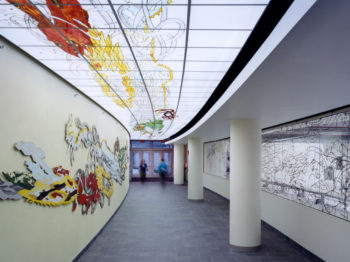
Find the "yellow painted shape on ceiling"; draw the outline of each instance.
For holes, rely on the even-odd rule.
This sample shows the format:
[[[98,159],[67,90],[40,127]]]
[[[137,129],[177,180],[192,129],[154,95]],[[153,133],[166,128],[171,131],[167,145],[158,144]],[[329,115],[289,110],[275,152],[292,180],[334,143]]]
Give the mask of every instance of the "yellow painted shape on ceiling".
[[[123,108],[127,106],[131,109],[133,101],[135,97],[135,90],[132,86],[130,77],[126,74],[130,72],[130,69],[124,60],[124,56],[120,47],[117,42],[114,46],[109,35],[106,38],[103,33],[104,32],[100,32],[94,28],[95,29],[89,29],[89,34],[91,35],[91,39],[93,46],[87,47],[87,51],[86,56],[90,61],[91,64],[99,71],[103,69],[114,71],[118,71],[122,76],[122,84],[125,88],[125,90],[129,96],[128,98],[124,100],[125,103],[111,90],[109,85],[106,82],[108,78],[105,74],[101,73],[101,76],[96,73],[95,75],[95,79],[100,86],[104,94],[108,97],[113,98],[114,103]],[[105,81],[100,77],[102,76],[106,81]]]
[[[169,67],[163,64],[158,63],[157,65],[160,67],[165,68],[169,73],[168,79],[163,82],[162,84],[163,94],[163,98],[164,108],[166,108],[166,92],[167,94],[166,86],[169,82],[173,80],[173,70]],[[151,45],[150,56],[153,62],[156,63],[159,61],[155,58],[155,38],[152,38]]]
[[[124,109],[127,105],[130,108],[132,108],[132,103],[135,96],[135,92],[134,88],[130,85],[127,85],[130,83],[130,79],[128,76],[124,76],[123,79],[123,85],[126,86],[126,90],[129,95],[129,97],[123,101],[112,91],[107,83],[101,78],[99,74],[95,73],[95,79],[101,87],[104,94],[108,97],[109,97],[113,98],[113,102]],[[107,80],[108,79],[106,75],[102,73],[101,74],[102,77]]]

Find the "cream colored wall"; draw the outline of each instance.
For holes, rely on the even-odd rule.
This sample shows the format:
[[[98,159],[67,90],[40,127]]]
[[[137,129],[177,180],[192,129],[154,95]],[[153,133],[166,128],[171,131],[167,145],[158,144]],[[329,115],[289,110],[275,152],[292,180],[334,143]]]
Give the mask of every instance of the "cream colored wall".
[[[227,199],[229,199],[230,191],[229,184],[229,180],[225,178],[217,176],[215,176],[204,173],[204,177],[203,181],[204,187],[226,198]]]
[[[70,114],[79,118],[90,126],[95,125],[101,138],[106,139],[109,146],[113,149],[114,143],[118,135],[121,146],[129,145],[129,134],[117,121],[95,104],[63,81],[15,49],[0,38],[0,44],[5,46],[0,52],[0,120],[1,126],[0,147],[0,171],[26,171],[24,161],[29,159],[13,148],[14,143],[22,140],[32,142],[46,152],[46,163],[51,167],[62,165],[73,176],[78,168],[84,168],[87,161],[88,152],[85,148],[75,152],[75,161],[72,167],[70,164],[67,144],[64,139],[64,128]],[[47,207],[26,203],[23,199],[16,201],[0,201],[0,261],[71,261],[89,242],[107,221],[120,205],[128,190],[129,186],[128,172],[122,186],[114,182],[114,193],[112,197],[110,206],[105,202],[104,208],[96,207],[94,214],[82,215],[80,205],[72,213],[72,205],[53,207]]]

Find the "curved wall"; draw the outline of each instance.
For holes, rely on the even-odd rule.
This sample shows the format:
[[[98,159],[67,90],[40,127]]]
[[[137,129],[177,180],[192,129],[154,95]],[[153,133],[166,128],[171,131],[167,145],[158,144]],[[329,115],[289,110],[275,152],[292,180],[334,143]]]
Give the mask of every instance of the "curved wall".
[[[19,141],[28,141],[33,143],[44,151],[46,156],[44,160],[49,168],[61,165],[65,169],[69,170],[72,178],[79,168],[84,169],[88,161],[89,149],[81,147],[74,153],[75,159],[71,166],[68,145],[65,139],[65,126],[71,114],[75,118],[79,117],[82,122],[86,122],[90,128],[95,125],[101,140],[105,139],[109,147],[113,150],[117,136],[121,147],[127,146],[127,157],[129,153],[129,135],[126,129],[116,120],[97,105],[71,86],[26,56],[0,37],[0,102],[0,120],[1,126],[0,147],[0,172],[27,171],[23,161],[31,159],[14,149],[14,144]],[[55,207],[28,203],[23,198],[19,200],[0,200],[0,261],[71,261],[89,242],[100,230],[121,204],[127,193],[129,186],[129,172],[127,167],[122,185],[113,181],[114,192],[110,198],[110,206],[105,198],[103,209],[97,204],[95,211],[91,215],[91,207],[87,215],[82,215],[82,206],[78,205],[76,210],[72,213],[72,203]]]

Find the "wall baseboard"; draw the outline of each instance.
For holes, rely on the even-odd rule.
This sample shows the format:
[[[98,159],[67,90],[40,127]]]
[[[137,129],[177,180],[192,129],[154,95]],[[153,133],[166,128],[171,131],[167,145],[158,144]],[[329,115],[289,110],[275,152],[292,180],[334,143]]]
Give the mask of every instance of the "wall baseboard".
[[[72,261],[73,262],[77,262],[80,258],[90,246],[103,231],[108,224],[109,224],[112,219],[116,214],[118,212],[120,208],[123,204],[128,195],[129,191],[129,188],[124,198],[117,209],[116,210],[104,225],[98,232],[89,242],[76,256]]]
[[[145,182],[160,182],[160,177],[146,177],[144,181]],[[142,182],[140,177],[132,177],[131,182]],[[173,177],[165,177],[165,181],[169,182],[173,182]]]
[[[297,248],[300,252],[301,253],[311,261],[318,262],[324,262],[324,260],[323,260],[316,255],[305,248],[286,235],[281,232],[274,227],[269,224],[263,220],[261,220],[262,225],[266,228],[271,231],[277,232],[285,237],[286,240],[293,246]]]
[[[286,240],[291,243],[291,245],[295,247],[311,261],[316,262],[324,262],[324,260],[323,260],[316,255],[305,248],[286,235],[281,232],[277,229],[263,220],[261,220],[261,224],[266,228],[271,231],[277,232],[285,237]],[[229,203],[229,199],[226,198],[214,191],[210,189],[204,187],[204,189],[216,195],[225,200]]]

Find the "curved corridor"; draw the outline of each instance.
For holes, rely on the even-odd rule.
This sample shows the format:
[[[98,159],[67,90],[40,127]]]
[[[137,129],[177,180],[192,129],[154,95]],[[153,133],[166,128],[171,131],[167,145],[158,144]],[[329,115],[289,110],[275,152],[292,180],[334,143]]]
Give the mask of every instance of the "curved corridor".
[[[262,248],[256,252],[234,251],[229,244],[229,201],[207,190],[204,191],[205,200],[201,202],[192,202],[187,200],[187,187],[174,185],[170,183],[163,185],[156,183],[131,183],[128,195],[117,213],[87,250],[82,255],[78,261],[83,262],[87,261],[150,262],[217,262],[221,261],[240,262],[257,262],[266,261],[270,262],[307,261],[321,261],[290,241],[284,236],[266,224],[262,224]]]

